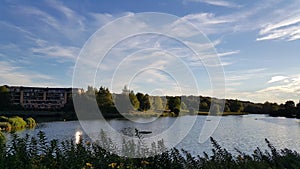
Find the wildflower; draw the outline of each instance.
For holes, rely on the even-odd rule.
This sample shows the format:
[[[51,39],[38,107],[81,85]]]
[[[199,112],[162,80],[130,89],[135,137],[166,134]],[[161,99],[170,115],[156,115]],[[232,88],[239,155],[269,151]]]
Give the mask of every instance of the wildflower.
[[[90,163],[86,163],[87,168],[88,167],[92,167],[92,164]]]
[[[118,169],[123,168],[124,164],[125,163],[119,163],[121,164],[117,167]]]
[[[114,168],[117,166],[117,163],[112,163],[108,165],[109,167]]]
[[[141,161],[141,164],[144,165],[148,165],[150,163],[147,161],[143,161],[145,160]]]

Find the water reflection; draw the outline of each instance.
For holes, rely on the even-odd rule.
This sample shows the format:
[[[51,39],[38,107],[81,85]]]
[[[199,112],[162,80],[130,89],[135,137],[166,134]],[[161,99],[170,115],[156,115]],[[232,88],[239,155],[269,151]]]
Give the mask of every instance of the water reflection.
[[[77,132],[76,130],[75,137],[75,142],[77,145],[80,141],[82,135],[82,131],[78,130]]]

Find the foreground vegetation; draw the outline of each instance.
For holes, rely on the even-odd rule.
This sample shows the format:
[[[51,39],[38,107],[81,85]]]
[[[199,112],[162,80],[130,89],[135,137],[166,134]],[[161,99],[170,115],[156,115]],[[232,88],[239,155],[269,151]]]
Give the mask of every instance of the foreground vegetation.
[[[162,169],[171,168],[177,169],[182,168],[193,168],[214,169],[242,168],[253,169],[267,168],[278,169],[287,168],[291,169],[300,167],[300,156],[297,152],[286,149],[278,150],[267,140],[265,140],[270,150],[268,151],[262,151],[258,148],[250,155],[238,151],[239,155],[234,156],[225,149],[220,147],[216,141],[211,138],[211,142],[213,146],[211,155],[204,153],[204,156],[193,156],[188,152],[174,148],[161,154],[145,158],[133,158],[121,157],[111,153],[101,148],[98,144],[83,141],[82,139],[77,145],[71,140],[59,143],[57,140],[47,141],[44,133],[39,132],[37,137],[31,137],[27,136],[23,138],[18,137],[14,135],[11,143],[7,144],[4,144],[3,139],[0,145],[0,169],[25,169],[35,169],[60,168],[73,169],[92,168],[96,169],[127,168],[135,169],[146,168],[164,168]]]

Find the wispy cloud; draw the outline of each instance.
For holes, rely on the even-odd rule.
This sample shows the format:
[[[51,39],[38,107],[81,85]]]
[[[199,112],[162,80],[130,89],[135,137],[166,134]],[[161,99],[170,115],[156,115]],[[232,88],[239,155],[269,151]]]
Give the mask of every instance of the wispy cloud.
[[[269,23],[261,29],[259,33],[261,37],[257,38],[257,41],[266,40],[282,39],[283,40],[295,40],[300,39],[300,10],[299,13],[289,16],[286,18],[278,22],[273,23]]]
[[[226,78],[225,77],[227,86],[237,86],[238,84],[241,85],[246,81],[251,79],[252,81],[254,77],[258,78],[258,74],[260,76],[264,76],[264,71],[267,69],[263,68],[256,68],[254,69],[250,69],[235,71],[227,71],[225,72]]]
[[[182,19],[190,22],[196,26],[199,30],[206,34],[224,33],[225,32],[232,29],[233,28],[227,27],[225,26],[231,24],[232,24],[233,20],[232,18],[221,16],[216,16],[215,14],[211,13],[198,13],[194,14],[189,14],[183,17]],[[189,32],[188,30],[184,32]]]
[[[64,58],[74,60],[78,54],[80,49],[76,47],[66,46],[59,46],[55,45],[51,46],[47,45],[49,46],[44,46],[37,48],[32,48],[32,52],[35,54],[42,55],[47,57],[51,56],[50,57]]]
[[[288,77],[286,76],[274,76],[271,78],[272,79],[268,81],[268,83],[272,83],[286,80]]]
[[[235,4],[235,3],[223,0],[183,0],[186,2],[198,2],[205,3],[211,5],[224,7],[233,8],[237,8],[241,7],[241,5]]]
[[[2,61],[0,61],[0,68],[1,66],[0,73],[0,84],[15,85],[19,85],[38,86],[59,86],[53,81],[55,81],[53,77],[47,75],[34,72],[29,72],[24,70],[24,68],[20,67],[14,66],[8,62]]]

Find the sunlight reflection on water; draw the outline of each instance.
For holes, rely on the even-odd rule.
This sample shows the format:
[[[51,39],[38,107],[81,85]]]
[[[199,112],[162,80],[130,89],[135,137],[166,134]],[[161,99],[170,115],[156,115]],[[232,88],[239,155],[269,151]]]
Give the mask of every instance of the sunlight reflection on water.
[[[77,132],[76,130],[75,137],[75,142],[77,145],[80,141],[82,135],[82,131],[78,130]]]

